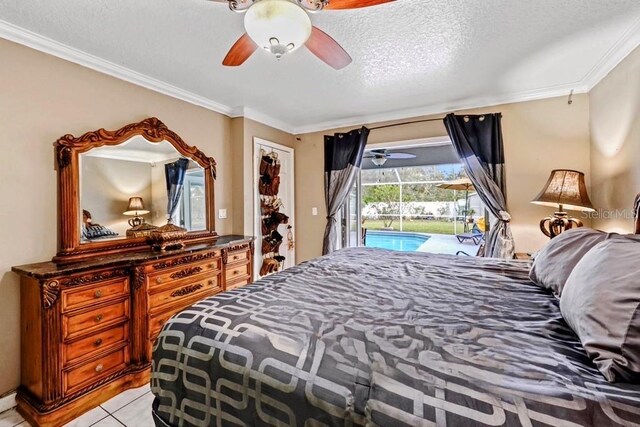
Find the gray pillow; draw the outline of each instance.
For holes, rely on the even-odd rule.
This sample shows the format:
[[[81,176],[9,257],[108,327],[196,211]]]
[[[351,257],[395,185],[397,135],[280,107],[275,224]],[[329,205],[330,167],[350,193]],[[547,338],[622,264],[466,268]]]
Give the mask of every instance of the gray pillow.
[[[553,291],[556,295],[561,296],[563,288],[569,276],[576,265],[589,250],[599,243],[610,238],[612,234],[588,228],[583,227],[568,230],[551,240],[541,249],[537,252],[529,274],[530,279],[541,287]]]
[[[560,309],[565,320],[578,336],[588,354],[598,368],[609,382],[618,381],[640,383],[640,242],[625,238],[615,238],[600,243],[591,249],[575,267],[566,284],[560,300]]]

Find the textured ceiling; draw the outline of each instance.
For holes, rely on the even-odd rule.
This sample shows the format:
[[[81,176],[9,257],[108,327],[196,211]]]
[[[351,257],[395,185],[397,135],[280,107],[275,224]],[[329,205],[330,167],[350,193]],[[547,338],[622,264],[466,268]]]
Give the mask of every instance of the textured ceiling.
[[[221,61],[230,47],[243,32],[243,16],[229,11],[225,4],[193,0],[0,0],[0,20],[212,101],[231,111],[249,111],[290,131],[298,131],[441,111],[555,94],[573,88],[578,92],[586,90],[584,81],[626,40],[638,40],[635,34],[640,32],[640,0],[401,0],[381,6],[351,11],[326,11],[311,16],[313,23],[334,37],[353,57],[353,63],[342,71],[335,71],[303,49],[277,61],[266,52],[258,51],[240,68],[224,68]]]

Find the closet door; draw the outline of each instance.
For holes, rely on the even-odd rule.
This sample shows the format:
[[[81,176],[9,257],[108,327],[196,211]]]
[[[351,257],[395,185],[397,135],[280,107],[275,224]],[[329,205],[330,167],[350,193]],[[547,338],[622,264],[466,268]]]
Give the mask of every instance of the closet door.
[[[254,169],[256,178],[254,195],[255,199],[255,233],[256,238],[254,264],[255,279],[295,265],[295,205],[294,194],[295,190],[294,181],[294,149],[254,137]],[[273,180],[278,180],[278,185],[273,184]],[[278,245],[278,236],[281,236],[281,241]]]

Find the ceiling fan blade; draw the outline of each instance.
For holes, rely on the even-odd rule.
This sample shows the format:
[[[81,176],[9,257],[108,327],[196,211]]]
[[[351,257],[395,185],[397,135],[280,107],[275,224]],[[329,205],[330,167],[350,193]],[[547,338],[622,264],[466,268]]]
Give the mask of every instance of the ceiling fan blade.
[[[352,59],[346,51],[331,37],[321,30],[314,26],[310,37],[305,46],[317,57],[338,71],[351,63]]]
[[[406,153],[389,153],[385,155],[387,158],[392,159],[402,160],[407,159],[412,159],[418,157],[414,154]]]
[[[258,47],[249,36],[246,32],[243,36],[238,39],[227,54],[223,61],[223,66],[237,66],[241,65],[255,52]]]
[[[330,0],[329,4],[323,10],[339,10],[360,8],[378,5],[395,1],[396,0]]]

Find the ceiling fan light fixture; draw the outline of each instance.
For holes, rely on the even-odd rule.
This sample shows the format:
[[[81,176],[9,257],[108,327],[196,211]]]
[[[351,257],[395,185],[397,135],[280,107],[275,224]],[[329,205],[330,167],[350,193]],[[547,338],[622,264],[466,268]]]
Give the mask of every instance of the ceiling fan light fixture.
[[[244,22],[246,32],[256,44],[271,52],[278,58],[285,54],[294,51],[305,44],[311,35],[312,28],[311,21],[307,13],[299,5],[288,0],[261,0],[254,3],[246,12]]]
[[[377,156],[372,158],[371,159],[372,163],[377,166],[380,167],[384,165],[386,163],[387,159],[385,156]]]

